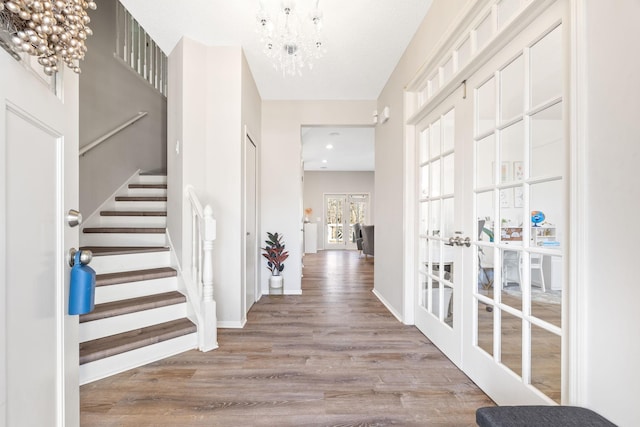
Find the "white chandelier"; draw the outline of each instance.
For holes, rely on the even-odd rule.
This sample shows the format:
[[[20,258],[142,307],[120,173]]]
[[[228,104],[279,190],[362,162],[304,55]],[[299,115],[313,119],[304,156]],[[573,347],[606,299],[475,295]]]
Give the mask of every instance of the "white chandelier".
[[[295,3],[291,0],[284,0],[278,14],[274,19],[264,6],[264,2],[260,1],[260,10],[257,16],[258,26],[257,30],[261,36],[260,40],[264,45],[264,52],[273,62],[274,68],[281,71],[285,75],[301,75],[303,68],[308,67],[310,70],[313,66],[312,60],[321,58],[325,52],[321,36],[322,28],[322,13],[318,7],[319,0],[316,0],[315,8],[303,19],[299,18],[294,7]]]
[[[92,32],[88,26],[90,19],[87,14],[86,9],[96,10],[96,2],[89,0],[0,0],[0,31],[10,34],[13,47],[13,51],[22,52],[38,57],[38,61],[47,75],[53,75],[58,69],[57,65],[60,60],[76,73],[80,72],[78,61],[83,59],[87,49],[84,42]]]

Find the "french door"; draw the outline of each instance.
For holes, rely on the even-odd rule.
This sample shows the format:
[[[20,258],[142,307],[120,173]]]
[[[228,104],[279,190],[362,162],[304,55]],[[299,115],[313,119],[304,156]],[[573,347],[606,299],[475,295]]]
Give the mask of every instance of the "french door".
[[[325,194],[324,203],[325,229],[325,240],[324,245],[325,249],[356,249],[356,244],[353,228],[353,225],[357,223],[365,223],[368,221],[369,203],[369,194],[353,193],[351,194]]]
[[[470,136],[464,125],[470,118],[469,106],[465,104],[460,89],[451,95],[418,124],[416,131],[418,189],[418,248],[417,289],[415,313],[416,326],[420,329],[458,366],[461,362],[462,328],[462,286],[465,275],[464,262],[465,253],[462,249],[468,240],[469,235],[464,233],[464,162],[464,143]]]
[[[567,365],[563,312],[567,278],[566,245],[568,238],[567,145],[566,60],[570,26],[566,23],[568,2],[557,1],[493,56],[489,58],[466,80],[464,88],[458,88],[429,112],[415,125],[417,218],[416,223],[415,322],[417,327],[498,404],[546,404],[562,402],[563,367]]]

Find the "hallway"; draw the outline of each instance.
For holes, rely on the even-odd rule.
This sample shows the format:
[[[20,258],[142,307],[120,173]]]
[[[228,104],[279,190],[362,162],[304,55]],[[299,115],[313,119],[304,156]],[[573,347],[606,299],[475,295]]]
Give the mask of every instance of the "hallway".
[[[220,349],[207,353],[191,351],[81,387],[81,426],[341,426],[348,425],[377,426],[393,425],[412,426],[475,426],[475,408],[493,404],[481,391],[413,326],[406,326],[397,321],[373,295],[373,258],[359,257],[356,251],[323,251],[304,257],[303,296],[265,296],[253,306],[244,329],[219,329]]]

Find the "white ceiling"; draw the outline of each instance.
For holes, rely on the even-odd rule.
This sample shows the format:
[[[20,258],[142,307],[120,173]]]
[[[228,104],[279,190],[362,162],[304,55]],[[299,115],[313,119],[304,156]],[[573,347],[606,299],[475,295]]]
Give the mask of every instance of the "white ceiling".
[[[307,127],[303,126],[301,131],[302,137],[302,151],[305,171],[374,171],[374,127],[361,127],[357,126],[345,127],[331,127],[319,126]],[[330,144],[331,148],[326,147]]]
[[[265,55],[256,30],[257,24],[256,17],[262,1],[266,9],[276,12],[282,0],[120,0],[157,43],[165,53],[170,53],[181,38],[185,36],[209,46],[242,46],[262,99],[269,100],[376,100],[431,4],[431,0],[319,0],[319,6],[323,13],[323,36],[327,54],[315,62],[312,70],[305,69],[302,76],[284,76],[274,68]],[[374,171],[374,127],[326,127],[320,126],[302,128],[303,158],[306,170],[331,171]],[[301,18],[313,9],[316,0],[296,0],[295,5]],[[334,150],[325,149],[328,142],[333,142]]]
[[[370,100],[377,99],[383,87],[430,6],[432,0],[320,0],[319,5],[324,15],[324,41],[327,51],[324,57],[316,61],[312,70],[305,69],[302,76],[285,76],[274,69],[264,54],[256,30],[256,17],[261,1],[269,11],[277,9],[282,1],[277,0],[121,0],[122,4],[126,7],[165,52],[170,53],[181,38],[185,36],[210,46],[242,46],[262,99],[267,100]],[[300,12],[301,17],[306,16],[315,4],[315,0],[295,0],[295,6]]]

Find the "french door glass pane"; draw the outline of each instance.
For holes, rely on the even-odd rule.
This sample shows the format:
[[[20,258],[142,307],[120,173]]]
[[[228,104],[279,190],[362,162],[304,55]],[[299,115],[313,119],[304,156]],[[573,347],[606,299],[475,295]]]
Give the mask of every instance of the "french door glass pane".
[[[445,237],[454,235],[454,198],[447,198],[442,201],[443,205],[443,216],[442,214],[443,222],[443,236]]]
[[[429,158],[429,127],[420,132],[419,141],[419,160],[420,164],[426,162]]]
[[[430,141],[429,148],[430,146],[429,158],[433,159],[441,154],[441,129],[440,120],[436,120],[431,126]]]
[[[438,197],[442,195],[441,190],[441,162],[439,159],[431,163],[431,197]]]
[[[495,233],[494,226],[495,221],[494,216],[494,191],[493,190],[480,193],[478,193],[476,197],[476,212],[479,220],[484,221],[483,226],[483,232],[479,235],[479,239],[492,242],[495,240],[494,233]]]
[[[522,114],[524,109],[524,60],[522,54],[503,69],[500,73],[500,97],[501,123],[510,120]]]
[[[496,150],[495,145],[495,138],[494,134],[490,134],[490,135],[476,142],[477,147],[476,154],[476,188],[480,188],[489,186],[495,184],[495,173],[494,169],[495,161],[495,154]]]
[[[454,150],[454,144],[455,140],[454,136],[455,114],[455,110],[451,110],[443,116],[442,121],[442,152],[448,152]]]
[[[539,112],[531,117],[530,174],[532,178],[548,176],[562,176],[564,168],[564,155],[562,109],[562,103],[558,103],[550,107]]]
[[[493,310],[487,310],[487,308],[493,307],[477,300],[477,311],[478,315],[477,330],[477,345],[490,355],[493,355],[493,350],[494,342],[493,338],[494,324],[494,317]]]
[[[443,183],[442,181],[443,189],[443,195],[452,195],[454,191],[455,177],[455,173],[454,154],[452,153],[443,157]]]
[[[327,227],[327,243],[332,244],[344,243],[343,217],[345,198],[343,197],[327,197],[326,221]]]
[[[537,318],[558,327],[561,327],[562,312],[562,257],[549,255],[535,254],[531,254],[531,264],[530,268],[531,284],[531,314]]]
[[[518,164],[522,170],[524,155],[524,148],[525,138],[523,121],[519,121],[500,131],[501,144],[500,145],[500,155],[503,168],[501,171],[501,182],[509,182],[517,179],[514,172]],[[522,180],[522,175],[518,180]]]
[[[431,207],[430,212],[430,236],[441,236],[441,224],[440,220],[441,216],[441,200],[435,200],[430,203]]]
[[[522,285],[520,251],[501,250],[501,259],[502,271],[501,278],[502,282],[501,291],[501,295],[502,303],[518,310],[522,310]]]
[[[476,124],[476,134],[480,135],[494,128],[496,124],[496,93],[495,78],[491,77],[488,81],[478,88],[477,93]]]
[[[419,209],[419,218],[418,235],[426,235],[428,232],[428,204],[427,202],[420,202]]]
[[[522,319],[505,311],[501,310],[501,362],[513,372],[520,376],[522,375]]]
[[[426,198],[429,194],[429,178],[430,170],[429,163],[425,165],[420,167],[420,198],[422,199]]]
[[[445,324],[453,328],[455,316],[453,316],[454,311],[454,307],[453,305],[455,300],[454,295],[454,288],[446,284],[445,283],[442,289],[443,291],[443,319]],[[453,282],[453,272],[451,279]]]
[[[458,59],[458,71],[462,68],[468,63],[471,56],[471,45],[470,38],[466,38],[464,42],[460,46],[457,51]]]
[[[564,229],[564,223],[563,218],[566,211],[564,192],[564,183],[561,179],[532,185],[530,187],[530,203],[531,211],[538,211],[544,213],[544,221],[537,225],[550,229],[553,228],[546,236],[538,236],[545,239],[536,239],[535,245],[556,248],[560,247],[563,243]],[[536,229],[539,227],[532,227],[532,230]]]
[[[530,53],[531,87],[531,107],[533,107],[562,95],[562,35],[561,26],[558,26],[552,31],[531,47]]]
[[[561,337],[551,332],[532,324],[531,331],[531,384],[551,398],[560,405],[561,402]]]

